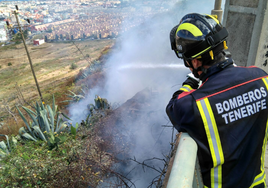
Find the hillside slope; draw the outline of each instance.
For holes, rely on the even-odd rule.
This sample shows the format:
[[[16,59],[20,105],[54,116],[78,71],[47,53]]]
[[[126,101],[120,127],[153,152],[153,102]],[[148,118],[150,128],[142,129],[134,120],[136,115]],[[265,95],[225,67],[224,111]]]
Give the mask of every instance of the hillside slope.
[[[79,70],[86,67],[93,61],[99,58],[103,49],[108,46],[112,46],[114,44],[114,40],[110,40],[97,40],[75,41],[75,43],[46,43],[39,46],[27,45],[31,58],[36,76],[44,99],[51,98],[51,95],[62,90],[61,85],[68,81],[68,79],[78,74]],[[25,100],[32,101],[38,100],[39,96],[35,82],[32,73],[26,52],[23,44],[15,45],[4,46],[0,48],[0,93],[0,101],[2,101],[2,109],[3,107],[3,101],[13,105],[17,101],[18,93],[16,87],[16,82]],[[75,69],[69,69],[74,62],[78,67]]]

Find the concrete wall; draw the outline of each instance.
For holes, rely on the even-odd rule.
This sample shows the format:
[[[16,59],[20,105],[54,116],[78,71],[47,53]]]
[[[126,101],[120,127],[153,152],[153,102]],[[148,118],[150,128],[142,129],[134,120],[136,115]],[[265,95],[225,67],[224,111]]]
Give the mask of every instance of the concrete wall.
[[[266,6],[266,11],[265,11],[263,23],[264,23],[260,34],[259,46],[258,47],[257,52],[255,65],[262,68],[268,73],[268,2]]]
[[[268,73],[268,5],[267,0],[226,0],[225,5],[223,20],[223,24],[229,32],[229,37],[227,41],[227,44],[234,60],[237,65],[242,66],[246,66],[255,65],[263,69]],[[266,176],[268,173],[268,147],[267,145],[265,156],[265,168]],[[268,186],[268,176],[266,179],[266,183]]]
[[[268,9],[268,5],[267,0],[226,0],[225,4],[223,20],[223,24],[229,32],[229,36],[227,42],[229,49],[236,64],[240,66],[248,66],[255,65],[263,69],[268,73]]]

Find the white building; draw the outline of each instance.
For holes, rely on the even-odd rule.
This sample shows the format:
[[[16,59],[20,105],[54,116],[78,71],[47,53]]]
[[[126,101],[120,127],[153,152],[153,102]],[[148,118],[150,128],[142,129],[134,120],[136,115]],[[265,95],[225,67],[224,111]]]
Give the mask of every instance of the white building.
[[[0,42],[7,41],[8,40],[6,28],[6,22],[2,21],[0,21]]]
[[[37,39],[33,41],[33,44],[36,45],[40,45],[44,43],[45,43],[44,39]]]
[[[53,19],[49,17],[44,17],[43,20],[44,23],[49,23],[53,21]]]

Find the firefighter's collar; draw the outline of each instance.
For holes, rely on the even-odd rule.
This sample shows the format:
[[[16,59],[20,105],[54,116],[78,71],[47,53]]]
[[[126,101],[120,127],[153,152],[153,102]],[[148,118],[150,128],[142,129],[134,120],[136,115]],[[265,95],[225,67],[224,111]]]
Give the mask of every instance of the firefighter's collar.
[[[213,65],[207,69],[206,73],[202,73],[200,76],[200,81],[201,79],[203,83],[207,78],[216,73],[219,72],[228,67],[231,66],[233,67],[234,65],[233,66],[233,61],[230,57],[229,59],[227,59],[224,61],[217,63]]]

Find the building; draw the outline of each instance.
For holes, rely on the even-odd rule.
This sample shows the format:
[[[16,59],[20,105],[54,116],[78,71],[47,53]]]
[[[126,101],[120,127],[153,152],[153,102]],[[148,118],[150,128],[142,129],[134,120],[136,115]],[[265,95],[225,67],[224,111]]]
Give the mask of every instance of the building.
[[[50,17],[44,17],[43,20],[44,24],[49,23],[50,23],[54,20]]]
[[[36,45],[40,45],[44,43],[45,43],[44,39],[37,39],[33,41],[33,44]]]
[[[8,40],[7,32],[6,27],[6,22],[2,21],[0,21],[0,42],[4,42]]]

